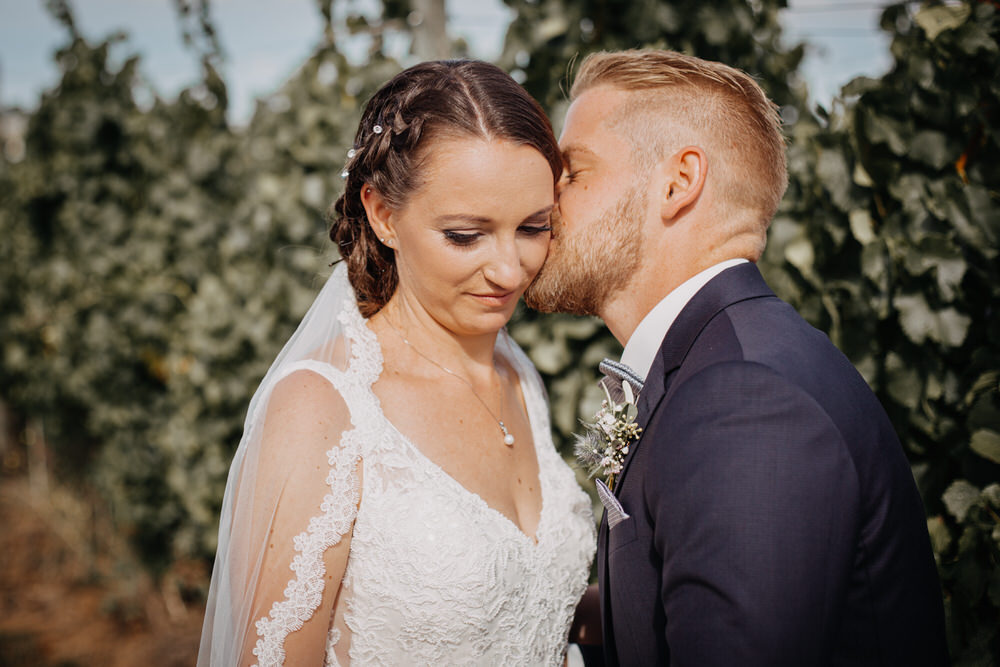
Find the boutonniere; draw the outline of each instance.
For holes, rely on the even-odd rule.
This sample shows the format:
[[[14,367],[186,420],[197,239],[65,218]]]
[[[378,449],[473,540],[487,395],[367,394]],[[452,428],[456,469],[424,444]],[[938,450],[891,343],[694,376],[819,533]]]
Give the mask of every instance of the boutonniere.
[[[579,462],[585,467],[591,477],[599,475],[606,476],[608,489],[613,489],[615,476],[621,472],[625,458],[628,454],[631,446],[641,436],[642,430],[635,422],[637,411],[635,396],[628,381],[621,383],[625,401],[619,403],[613,400],[606,386],[601,382],[606,397],[593,423],[580,421],[585,429],[583,435],[576,434],[575,452]]]

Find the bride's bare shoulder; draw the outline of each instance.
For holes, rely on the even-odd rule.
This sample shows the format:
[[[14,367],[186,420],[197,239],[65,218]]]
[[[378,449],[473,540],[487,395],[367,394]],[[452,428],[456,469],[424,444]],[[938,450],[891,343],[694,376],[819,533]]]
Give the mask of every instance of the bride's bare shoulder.
[[[350,413],[342,395],[326,375],[309,369],[299,369],[282,378],[274,387],[268,401],[264,427],[265,441],[270,434],[287,443],[314,443],[335,438],[350,424]]]

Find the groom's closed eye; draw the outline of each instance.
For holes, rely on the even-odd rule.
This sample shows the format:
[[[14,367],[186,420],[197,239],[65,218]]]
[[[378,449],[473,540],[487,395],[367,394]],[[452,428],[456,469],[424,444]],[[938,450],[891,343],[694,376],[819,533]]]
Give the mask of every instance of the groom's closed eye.
[[[582,146],[572,145],[565,148],[562,153],[564,168],[562,178],[573,182],[588,161],[593,162],[596,156],[591,150]]]
[[[576,179],[576,173],[567,161],[564,164],[564,168],[557,182],[557,192],[562,188],[569,184],[573,183]]]

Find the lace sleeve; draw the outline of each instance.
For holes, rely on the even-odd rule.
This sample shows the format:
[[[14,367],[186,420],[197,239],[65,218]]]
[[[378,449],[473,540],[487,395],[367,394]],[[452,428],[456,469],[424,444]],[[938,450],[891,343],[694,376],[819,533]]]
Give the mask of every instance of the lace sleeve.
[[[324,664],[334,604],[347,565],[351,532],[360,501],[361,449],[351,422],[350,410],[337,386],[337,371],[324,364],[301,362],[290,367],[284,378],[276,382],[240,466],[227,551],[227,596],[232,615],[234,647],[217,657],[213,645],[212,665],[256,665],[268,667],[286,664]]]

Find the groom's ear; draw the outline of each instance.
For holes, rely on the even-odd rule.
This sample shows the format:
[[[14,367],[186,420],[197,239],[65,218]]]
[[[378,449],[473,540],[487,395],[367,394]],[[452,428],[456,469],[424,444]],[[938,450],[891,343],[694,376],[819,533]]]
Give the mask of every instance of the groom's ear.
[[[367,184],[362,187],[360,195],[362,204],[365,210],[370,225],[378,238],[383,239],[388,239],[396,237],[390,221],[393,212],[381,194],[371,186]]]
[[[665,166],[665,176],[663,190],[661,194],[661,217],[664,221],[673,220],[687,207],[696,201],[703,189],[707,172],[707,158],[705,152],[698,146],[687,146],[680,149],[667,159]]]

